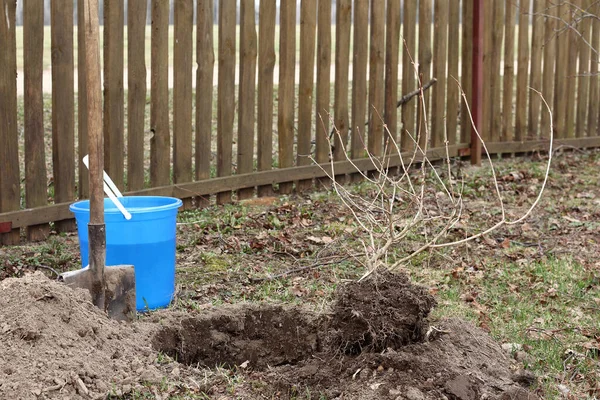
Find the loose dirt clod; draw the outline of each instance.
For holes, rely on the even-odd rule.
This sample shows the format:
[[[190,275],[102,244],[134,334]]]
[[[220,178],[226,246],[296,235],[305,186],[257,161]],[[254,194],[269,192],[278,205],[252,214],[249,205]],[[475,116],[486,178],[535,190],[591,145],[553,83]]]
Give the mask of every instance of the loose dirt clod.
[[[339,292],[333,307],[333,318],[329,327],[331,332],[328,342],[332,349],[338,348],[343,354],[356,355],[364,351],[378,352],[390,348],[394,348],[421,341],[427,330],[427,323],[426,318],[435,304],[434,298],[424,288],[410,284],[407,276],[403,274],[394,274],[386,271],[371,275],[369,279],[363,282],[353,282],[347,285]]]

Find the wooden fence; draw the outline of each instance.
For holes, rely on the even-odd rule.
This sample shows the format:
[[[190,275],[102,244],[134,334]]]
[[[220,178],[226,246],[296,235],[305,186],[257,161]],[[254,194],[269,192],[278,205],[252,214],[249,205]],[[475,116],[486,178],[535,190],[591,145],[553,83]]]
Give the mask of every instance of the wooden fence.
[[[198,0],[194,20],[194,0],[174,1],[173,64],[169,64],[169,0],[152,0],[149,11],[144,1],[128,1],[126,27],[122,0],[104,1],[104,123],[106,168],[120,188],[130,194],[175,196],[186,199],[186,207],[204,205],[211,194],[221,203],[257,195],[307,190],[325,174],[308,156],[320,163],[328,162],[330,147],[327,139],[333,124],[340,130],[333,147],[337,175],[355,172],[344,156],[349,153],[361,170],[373,169],[365,154],[365,147],[374,155],[383,155],[388,130],[406,152],[413,148],[412,135],[433,160],[445,156],[444,143],[448,143],[450,157],[467,156],[472,147],[470,119],[459,89],[471,100],[473,90],[481,90],[481,101],[469,106],[482,117],[479,129],[492,153],[516,153],[547,149],[550,125],[541,97],[528,87],[541,91],[554,112],[555,136],[563,143],[581,147],[600,146],[598,55],[600,32],[600,5],[594,0],[490,0],[338,0],[334,2],[311,0],[261,0],[256,22],[254,0],[243,0],[238,10],[235,0],[219,0],[217,29],[213,27],[213,1]],[[87,128],[85,102],[82,30],[74,39],[73,0],[51,0],[51,60],[52,86],[51,117],[44,103],[42,88],[43,75],[44,3],[37,0],[23,0],[23,55],[24,96],[17,96],[16,0],[0,0],[0,152],[0,243],[19,243],[21,227],[29,240],[45,239],[51,222],[58,231],[74,229],[68,204],[87,195],[87,172],[79,160],[87,151]],[[476,1],[483,7],[483,48],[481,85],[473,87],[473,12]],[[398,98],[434,78],[438,80],[420,102],[418,96],[397,109]],[[146,66],[146,19],[151,14],[151,62]],[[51,118],[51,131],[46,133],[44,118]],[[391,165],[399,165],[400,157],[392,154]],[[173,73],[173,91],[169,91],[169,75]],[[20,100],[24,102],[22,116],[17,112]],[[148,94],[150,105],[148,126],[146,104]],[[44,154],[51,141],[51,155]]]

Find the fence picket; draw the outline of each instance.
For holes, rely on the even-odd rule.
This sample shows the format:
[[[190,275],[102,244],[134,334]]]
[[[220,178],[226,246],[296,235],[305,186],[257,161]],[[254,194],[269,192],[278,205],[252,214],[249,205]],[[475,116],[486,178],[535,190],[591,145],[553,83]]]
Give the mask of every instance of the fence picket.
[[[147,9],[145,2],[135,1],[128,1],[127,26],[128,46],[127,44],[128,64],[127,68],[128,80],[127,119],[127,184],[128,190],[141,190],[144,186],[144,140],[146,95],[147,91],[146,80],[145,47],[137,44],[145,42],[146,19]]]
[[[57,203],[75,200],[75,189],[74,128],[74,70],[73,47],[73,0],[53,0],[51,4],[51,21],[52,25],[51,34],[52,68],[52,149],[54,192],[54,201]],[[74,220],[58,221],[55,225],[58,232],[72,231],[75,227]]]
[[[600,57],[597,52],[592,52],[590,60],[590,76],[593,77],[590,82],[589,95],[589,109],[587,127],[588,136],[596,136],[600,135],[600,109],[597,105],[600,101],[600,81],[598,77]],[[591,48],[596,49],[600,49],[600,18],[595,18],[592,22]],[[600,4],[596,3],[589,11],[595,15],[600,15]]]
[[[355,0],[354,5],[353,65],[352,86],[352,117],[351,140],[351,158],[360,158],[364,153],[366,113],[367,87],[368,39],[368,24],[369,2],[362,0]]]
[[[297,149],[297,166],[304,166],[310,164],[311,144],[311,134],[314,79],[315,48],[317,9],[315,0],[301,0],[300,31],[300,69],[298,101],[298,126]],[[297,185],[297,190],[300,192],[312,186],[312,180],[300,180]]]
[[[544,40],[544,23],[542,15],[545,11],[544,2],[539,0],[533,0],[532,30],[531,58],[530,63],[530,79],[529,86],[534,89],[540,91],[542,90],[542,63]],[[539,129],[541,106],[541,97],[528,90],[530,97],[528,119],[528,138],[535,139],[538,137]]]
[[[257,39],[255,19],[255,1],[241,1],[240,14],[240,47],[239,86],[239,99],[237,163],[237,173],[249,173],[253,171],[255,131],[255,98],[257,50]],[[252,197],[254,193],[254,188],[238,190],[238,199],[242,200]],[[280,89],[280,102],[282,94]]]
[[[336,15],[336,35],[335,58],[334,112],[334,123],[338,134],[334,135],[334,160],[338,161],[346,158],[346,152],[348,140],[349,118],[348,110],[349,88],[350,41],[352,9],[352,5],[350,0],[341,0],[337,2]],[[337,180],[341,183],[345,183],[345,179],[341,175]],[[397,59],[396,61],[396,78],[397,76]],[[397,88],[397,77],[395,86]]]
[[[87,168],[83,163],[82,156],[89,153],[88,144],[88,131],[87,112],[78,112],[78,118],[77,133],[79,158],[76,162],[78,173],[78,193],[80,200],[89,197],[89,176]],[[78,50],[77,54],[78,60],[77,65],[78,81],[77,104],[78,110],[87,110],[87,87],[85,83],[86,70],[85,63],[86,44],[85,43],[85,29],[77,29],[77,36]],[[77,16],[78,26],[84,26],[84,0],[78,0]]]
[[[330,129],[331,87],[330,83],[331,79],[331,14],[332,10],[330,1],[318,1],[317,37],[316,70],[315,129],[315,156],[318,163],[327,162],[330,151],[329,139]]]
[[[545,20],[543,62],[542,92],[546,101],[549,105],[553,105],[555,89],[554,81],[555,77],[556,50],[555,37],[556,17],[556,7],[553,7],[553,0],[546,0],[546,12],[548,15]],[[550,126],[550,115],[544,108],[541,117],[541,131],[540,138],[548,137]]]
[[[104,5],[104,113],[103,121],[104,139],[104,162],[106,171],[110,175],[117,187],[124,191],[124,91],[123,87],[124,45],[124,3],[120,0],[105,0]]]
[[[0,144],[0,160],[2,160],[2,168],[0,174],[0,212],[18,210],[20,206],[20,186],[18,148],[17,105],[16,70],[17,66],[16,57],[16,31],[15,27],[16,11],[16,1],[0,0],[0,9],[4,11],[4,15],[0,20],[0,48],[4,49],[0,53]],[[20,239],[20,228],[15,228],[5,233],[0,233],[0,244],[17,244]]]
[[[231,175],[232,169],[232,151],[234,116],[235,92],[235,65],[236,5],[236,0],[220,0],[219,5],[218,50],[218,82],[217,137],[217,176],[221,177]],[[217,204],[231,203],[231,191],[217,193]],[[260,136],[260,111],[259,113],[259,134]],[[261,144],[259,136],[259,152]]]
[[[383,79],[385,50],[384,46],[385,36],[385,0],[371,0],[370,54],[369,77],[369,101],[367,110],[369,115],[368,144],[368,149],[371,154],[375,156],[382,156],[382,150],[383,126],[382,115],[384,103],[384,83]]]
[[[528,87],[528,71],[529,49],[529,10],[530,0],[521,0],[518,12],[519,21],[518,30],[517,80],[516,95],[516,111],[515,134],[515,140],[520,141],[525,140],[527,133],[527,101],[529,92]]]
[[[45,156],[43,115],[44,111],[42,85],[43,81],[43,65],[44,11],[43,4],[38,1],[25,1],[23,7],[24,85],[25,89],[24,104],[24,129],[25,157],[25,196],[27,209],[48,205],[47,181]],[[45,240],[49,233],[49,224],[27,227],[27,240],[32,241]]]
[[[433,87],[431,115],[431,147],[437,147],[444,144],[445,133],[445,124],[444,119],[446,100],[446,73],[448,21],[448,5],[446,1],[436,1],[434,7],[434,44],[433,75],[437,80],[435,87]]]
[[[469,103],[472,98],[472,73],[473,41],[472,35],[473,27],[473,1],[463,0],[462,7],[461,58],[462,58],[461,73],[461,86],[465,97]],[[472,128],[466,101],[461,100],[460,123],[460,142],[465,143],[469,142]]]
[[[403,15],[404,19],[403,24],[403,41],[400,47],[402,54],[402,91],[403,95],[411,92],[416,89],[415,80],[415,63],[417,55],[416,50],[416,34],[415,30],[417,14],[417,0],[405,0],[404,3]],[[409,151],[414,148],[414,143],[412,138],[416,138],[415,117],[416,108],[418,101],[418,97],[406,103],[401,106],[401,122],[402,128],[400,142],[402,151]]]
[[[192,59],[192,50],[193,6],[192,0],[178,0],[174,5],[174,73],[173,104],[173,183],[182,183],[192,181]],[[185,199],[183,205],[186,209],[191,207],[191,199]]]
[[[580,32],[581,36],[578,40],[579,50],[579,69],[577,75],[577,92],[576,119],[575,137],[586,137],[587,114],[588,110],[589,85],[592,78],[590,75],[590,56],[591,50],[589,46],[591,39],[592,19],[588,18],[584,18],[581,24]],[[580,0],[579,4],[583,10],[587,10],[591,4],[588,0]]]
[[[258,84],[257,145],[258,171],[272,170],[273,158],[273,87],[275,59],[275,49],[274,45],[276,16],[276,4],[275,0],[261,0],[259,7],[259,35],[258,58]],[[258,188],[257,192],[259,196],[267,196],[273,194],[273,189],[271,185],[266,185]]]
[[[431,80],[431,66],[432,62],[431,39],[432,9],[432,0],[419,0],[418,43],[418,56],[417,60],[419,67],[419,86],[421,87]],[[426,91],[422,94],[424,99],[419,98],[418,102],[417,125],[418,131],[416,136],[419,146],[424,149],[426,148],[429,140],[429,129],[427,125],[429,116],[429,105],[430,91]]]
[[[153,0],[152,5],[151,50],[151,103],[150,130],[152,135],[150,141],[150,180],[152,186],[162,186],[170,184],[170,147],[169,114],[168,61],[168,44],[169,0]]]
[[[504,53],[502,109],[502,125],[500,135],[500,141],[509,141],[513,139],[514,119],[513,106],[514,102],[513,98],[515,75],[514,63],[515,59],[515,29],[516,17],[518,8],[516,4],[506,4],[505,17],[505,38]]]
[[[460,16],[459,0],[452,0],[449,5],[448,26],[448,67],[447,92],[446,115],[446,126],[447,138],[450,145],[457,144],[457,133],[459,105],[459,88],[455,80],[459,80],[459,38]]]
[[[492,142],[496,142],[499,140],[502,124],[501,104],[502,85],[500,72],[501,66],[502,45],[504,32],[503,25],[505,9],[504,10],[505,1],[493,1],[494,8],[493,13],[494,22],[493,27],[492,39],[491,80],[491,118],[490,133],[489,137]]]
[[[211,138],[213,118],[213,79],[215,58],[213,44],[213,1],[198,0],[197,7],[197,30],[196,63],[198,64],[196,86],[196,103],[195,162],[195,180],[204,180],[210,178],[211,152]],[[205,197],[200,197],[198,201],[199,205],[206,205],[209,200]]]
[[[387,153],[396,152],[394,147],[392,141],[396,143],[398,138],[397,131],[397,117],[398,113],[396,104],[398,99],[398,75],[400,24],[400,2],[393,0],[388,0],[387,5],[385,48],[385,58],[384,77],[385,81],[384,94],[384,113],[383,117],[386,128],[384,130],[384,147]],[[340,46],[336,43],[336,49]]]

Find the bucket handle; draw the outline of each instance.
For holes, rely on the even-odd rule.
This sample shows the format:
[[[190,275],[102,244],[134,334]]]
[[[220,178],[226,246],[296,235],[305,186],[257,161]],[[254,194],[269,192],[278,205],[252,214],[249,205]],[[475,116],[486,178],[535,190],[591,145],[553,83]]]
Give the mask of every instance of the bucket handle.
[[[121,202],[118,198],[123,198],[123,195],[106,172],[103,170],[104,186],[104,191],[106,194],[124,216],[126,220],[131,220],[132,216],[125,208]],[[89,169],[89,155],[85,155],[82,160],[85,166]]]

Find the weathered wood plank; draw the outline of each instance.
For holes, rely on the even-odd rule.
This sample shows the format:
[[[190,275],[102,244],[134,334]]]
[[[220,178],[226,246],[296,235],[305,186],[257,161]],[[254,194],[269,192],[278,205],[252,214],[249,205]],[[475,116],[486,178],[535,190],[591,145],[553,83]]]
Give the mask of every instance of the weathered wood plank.
[[[402,94],[411,92],[416,89],[415,80],[416,82],[416,67],[415,63],[417,54],[416,51],[416,39],[417,13],[417,0],[405,0],[403,12],[404,19],[403,24],[402,42],[400,48],[402,55]],[[417,131],[415,125],[415,116],[416,108],[419,98],[417,98],[406,103],[401,106],[401,122],[402,128],[401,133],[400,144],[402,151],[407,151],[414,148],[414,138],[416,138]]]
[[[145,34],[147,11],[146,3],[142,1],[128,1],[127,26],[128,44],[127,48],[128,60],[127,71],[128,77],[127,120],[127,184],[128,190],[139,190],[143,188],[145,179],[144,166],[144,143],[145,121],[145,110],[147,89],[146,82],[145,46],[138,45],[145,42]]]
[[[150,141],[150,182],[152,186],[163,186],[169,184],[171,179],[170,168],[170,143],[169,118],[168,61],[169,0],[153,0],[152,5],[151,46],[151,105],[150,128],[152,135]]]
[[[595,106],[600,103],[600,81],[598,75],[600,58],[597,52],[592,52],[590,60],[590,75],[593,77],[590,82],[589,95],[589,103],[588,124],[587,128],[588,136],[600,136],[600,107]],[[597,50],[600,49],[600,19],[597,18],[592,21],[592,34],[590,43],[592,48]],[[590,10],[594,15],[600,15],[600,4],[596,3]]]
[[[253,172],[255,131],[256,81],[257,46],[257,38],[255,18],[255,4],[254,0],[240,2],[240,51],[239,80],[239,101],[237,163],[237,173],[241,174]],[[238,200],[246,199],[254,196],[254,188],[238,190]],[[279,97],[281,102],[282,91],[280,87]]]
[[[555,33],[556,23],[556,7],[554,7],[554,0],[546,0],[545,4],[548,17],[545,20],[543,58],[543,65],[542,92],[546,101],[551,105],[554,105],[555,82],[555,77],[556,49],[557,50]],[[546,137],[550,124],[550,114],[543,111],[541,115],[541,120],[540,137]]]
[[[512,140],[514,129],[514,116],[513,107],[514,101],[513,97],[514,91],[515,71],[514,66],[515,56],[515,34],[516,16],[518,9],[517,4],[511,3],[507,3],[505,13],[505,33],[503,79],[502,112],[502,124],[500,137],[500,141],[508,141]]]
[[[43,67],[44,11],[43,4],[36,0],[25,0],[23,4],[23,28],[24,72],[24,134],[25,156],[25,204],[28,209],[47,205],[47,178],[45,158],[44,131],[43,117],[44,111],[42,86],[43,80]],[[32,241],[45,240],[49,233],[49,225],[45,224],[37,226],[31,226],[27,228],[27,240]]]
[[[491,114],[490,137],[492,141],[496,141],[500,138],[502,123],[502,116],[501,112],[502,108],[501,96],[502,90],[502,85],[500,72],[501,64],[502,46],[505,20],[504,17],[505,10],[504,9],[505,1],[493,1],[493,22],[492,45],[493,46],[491,64],[492,72],[491,91],[492,95]]]
[[[368,113],[369,117],[368,136],[368,151],[374,156],[378,156],[382,155],[383,143],[383,126],[382,115],[384,108],[384,79],[385,31],[385,0],[371,0],[371,12],[369,68],[369,96]]]
[[[579,64],[579,69],[577,75],[577,89],[575,127],[575,137],[583,137],[586,135],[589,92],[590,80],[595,78],[590,75],[590,55],[591,51],[590,47],[592,24],[592,19],[586,18],[581,21],[579,32],[581,35],[578,40]],[[590,0],[580,0],[579,5],[586,11],[591,5]],[[598,107],[597,104],[592,107]]]
[[[280,168],[289,168],[293,166],[294,160],[293,144],[294,138],[294,126],[295,78],[296,56],[296,0],[289,0],[281,3],[280,16],[280,48],[279,52],[280,56],[279,70],[278,107],[278,124],[279,164]],[[293,182],[280,183],[280,194],[286,194],[291,193],[293,186]]]
[[[51,25],[52,83],[52,148],[54,191],[54,199],[57,203],[74,200],[75,196],[75,189],[74,128],[74,69],[73,46],[73,0],[52,0],[51,5]],[[56,223],[56,228],[59,232],[72,230],[75,226],[72,222]]]
[[[484,141],[491,141],[492,119],[493,97],[492,92],[494,79],[493,74],[492,60],[494,51],[493,44],[493,25],[494,21],[493,17],[494,13],[493,3],[487,2],[483,3],[483,69],[482,106],[481,104],[482,114],[480,132],[479,132]]]
[[[563,29],[564,25],[561,22],[556,24],[556,29],[560,30],[559,34],[555,35],[556,52],[555,77],[555,92],[553,112],[553,118],[555,122],[556,138],[562,138],[566,137],[566,133],[567,95],[567,82],[568,78],[567,71],[567,65],[569,62],[569,41],[568,32]],[[569,19],[569,5],[566,3],[562,3],[557,8],[557,18]]]
[[[354,5],[354,29],[353,44],[352,107],[351,151],[351,158],[354,159],[364,156],[365,142],[365,130],[367,103],[367,81],[368,43],[368,24],[369,2],[362,0],[355,0]]]
[[[16,13],[16,2],[12,0],[0,0],[0,10],[3,10],[0,21],[0,69],[0,158],[2,165],[0,176],[0,212],[18,210],[20,206],[20,182],[18,148],[17,107],[17,96],[16,79],[17,75],[16,50],[16,31],[15,27]],[[19,229],[13,225],[12,231],[0,234],[0,244],[17,244],[20,239]]]
[[[332,6],[331,1],[318,1],[317,39],[316,69],[315,130],[315,157],[318,163],[327,161],[330,153],[330,147],[328,138],[330,133],[331,103],[330,105],[331,91],[331,53],[331,20]]]
[[[317,14],[317,5],[315,0],[301,0],[300,21],[300,60],[298,104],[298,126],[297,149],[297,165],[302,166],[310,164],[311,146],[311,137],[313,97],[314,82],[315,46]],[[297,188],[299,192],[312,186],[312,180],[298,181]]]
[[[232,169],[232,149],[235,108],[235,52],[236,44],[235,40],[236,28],[236,0],[219,0],[218,59],[217,136],[217,176],[221,177],[231,175]],[[231,203],[231,192],[227,191],[217,194],[217,204]]]
[[[431,39],[433,0],[419,0],[419,8],[418,55],[417,60],[419,67],[419,80],[418,85],[421,87],[427,83],[431,78],[432,54]],[[419,97],[417,113],[417,141],[420,147],[424,149],[428,146],[430,133],[428,125],[429,121],[429,116],[430,94],[428,90],[423,93],[423,98]]]
[[[448,143],[452,145],[457,143],[458,134],[457,129],[458,124],[459,102],[459,88],[455,80],[459,80],[459,57],[460,53],[459,42],[460,14],[460,5],[458,0],[449,2],[448,33],[448,70],[447,93],[446,116],[446,128]]]
[[[569,28],[567,31],[569,45],[568,46],[568,62],[566,71],[567,77],[567,108],[565,116],[566,121],[565,128],[566,137],[571,138],[575,137],[575,127],[576,107],[577,105],[576,100],[577,86],[578,82],[577,75],[577,71],[579,43],[580,38],[578,33],[574,30]],[[573,7],[578,7],[579,2],[578,0],[574,2],[568,3],[570,10],[569,22],[573,25]]]
[[[219,192],[236,190],[243,188],[287,182],[291,179],[300,180],[309,180],[326,177],[328,173],[331,174],[331,163],[255,172],[251,174],[243,174],[223,177],[207,180],[147,189],[124,193],[128,195],[170,196],[182,198],[193,196],[203,196]],[[0,214],[0,223],[11,222],[15,228],[72,218],[72,214],[68,209],[71,203],[67,202],[41,208],[16,211]],[[356,166],[361,171],[375,170],[371,160],[367,158],[356,159],[353,164],[347,161],[334,162],[334,171],[338,174],[349,174],[357,171]],[[427,152],[427,157],[431,162],[442,159],[447,156],[445,150],[434,149]],[[468,149],[468,144],[449,146],[448,153],[451,158],[458,155],[459,150]],[[401,159],[398,155],[392,155],[389,160],[390,167],[400,166]],[[589,147],[600,146],[600,140],[578,139],[587,141]],[[401,154],[405,161],[410,159],[411,153],[405,152]],[[416,156],[415,163],[423,160],[423,156]]]
[[[334,109],[334,123],[338,133],[334,137],[334,160],[338,161],[346,158],[346,152],[348,141],[349,119],[349,111],[348,107],[349,95],[349,81],[350,47],[350,41],[352,10],[352,4],[350,0],[341,0],[337,2],[336,13],[336,36],[335,59]],[[397,86],[397,55],[396,57],[396,88]],[[396,24],[399,31],[399,24],[396,20]],[[319,162],[323,162],[327,160],[316,160]],[[398,42],[398,38],[396,38],[396,43]]]
[[[78,112],[78,118],[77,133],[79,158],[76,162],[78,173],[78,195],[80,199],[89,198],[89,173],[82,160],[84,155],[88,154],[89,150],[88,145],[88,124],[86,112]],[[78,110],[87,110],[87,88],[85,82],[85,78],[87,71],[85,67],[85,52],[86,48],[85,37],[85,29],[77,29],[77,41],[78,49],[77,54],[78,60],[77,65],[78,81],[77,104]],[[78,26],[84,26],[84,0],[78,0],[77,16]]]
[[[275,39],[276,0],[261,0],[259,7],[259,31],[258,54],[258,99],[257,122],[257,164],[259,172],[272,169],[273,159],[273,86],[275,59],[274,39]],[[257,193],[260,196],[267,196],[273,194],[273,188],[269,185],[258,188]]]
[[[463,61],[461,65],[461,86],[467,100],[470,102],[472,98],[472,63],[466,60],[472,60],[473,54],[473,41],[472,37],[473,25],[473,1],[462,1],[462,8],[461,57]],[[472,127],[469,118],[467,104],[461,100],[460,123],[460,142],[465,143],[469,141]]]
[[[174,62],[173,115],[173,179],[174,183],[188,182],[192,180],[192,58],[193,0],[179,0],[174,3]],[[191,199],[184,199],[183,208],[191,208]]]
[[[385,81],[384,94],[384,146],[386,153],[397,152],[395,147],[398,143],[398,127],[397,118],[398,112],[396,103],[398,98],[398,75],[399,53],[400,25],[400,2],[396,0],[388,0],[387,4],[385,54],[385,60],[384,77]],[[336,44],[336,49],[339,44],[339,40]]]
[[[197,7],[197,31],[196,62],[198,66],[197,70],[196,91],[196,133],[195,142],[195,176],[196,180],[202,180],[210,178],[211,150],[211,138],[213,115],[213,79],[215,58],[213,44],[213,1],[208,1],[198,0]]]
[[[104,0],[104,114],[103,118],[104,142],[104,156],[105,168],[118,188],[124,191],[124,91],[123,87],[124,55],[124,2],[120,0]]]
[[[545,12],[545,2],[542,0],[533,0],[532,30],[532,38],[531,49],[529,86],[534,89],[540,91],[542,90],[542,81],[543,77],[542,66],[544,39],[544,17],[540,15]],[[542,99],[537,95],[529,91],[530,96],[528,117],[528,138],[531,139],[537,138],[540,131],[540,118],[542,110]]]
[[[433,76],[437,79],[437,83],[433,89],[432,102],[431,123],[432,127],[431,132],[431,147],[438,147],[444,143],[446,134],[445,129],[446,89],[446,76],[448,21],[448,5],[447,1],[435,1],[434,10],[434,41]]]
[[[530,0],[520,0],[520,7],[518,11],[519,21],[518,37],[517,74],[516,101],[515,141],[520,141],[525,139],[527,135],[527,102],[529,93],[528,86],[529,43],[529,19],[530,15],[529,11]]]

